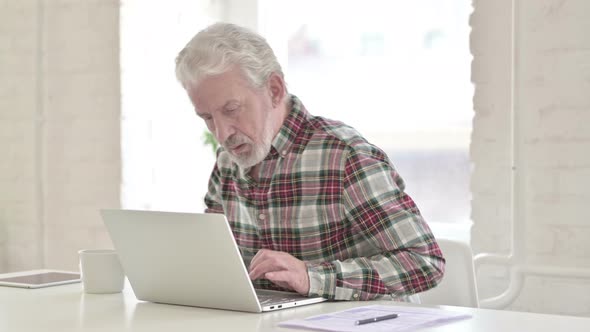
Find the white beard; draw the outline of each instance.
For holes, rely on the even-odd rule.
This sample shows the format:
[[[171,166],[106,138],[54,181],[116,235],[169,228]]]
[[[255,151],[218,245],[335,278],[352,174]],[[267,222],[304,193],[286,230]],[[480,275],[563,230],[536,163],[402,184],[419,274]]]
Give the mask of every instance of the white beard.
[[[245,169],[253,166],[261,162],[267,156],[270,151],[274,134],[272,128],[271,113],[269,111],[264,123],[261,139],[261,143],[257,144],[248,138],[240,134],[236,134],[228,139],[223,145],[225,149],[229,152],[230,158],[240,166],[240,167]],[[247,154],[239,155],[234,155],[229,147],[234,147],[241,144],[248,144],[253,148]]]

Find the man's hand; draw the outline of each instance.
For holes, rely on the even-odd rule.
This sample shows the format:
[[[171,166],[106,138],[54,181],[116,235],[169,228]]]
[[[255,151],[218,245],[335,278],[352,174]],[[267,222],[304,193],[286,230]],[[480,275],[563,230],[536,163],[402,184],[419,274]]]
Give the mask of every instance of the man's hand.
[[[281,287],[296,291],[298,293],[307,296],[309,289],[309,278],[307,272],[307,267],[304,262],[287,253],[265,249],[261,249],[252,259],[249,270],[249,275],[252,280],[261,278],[265,278],[271,281]]]

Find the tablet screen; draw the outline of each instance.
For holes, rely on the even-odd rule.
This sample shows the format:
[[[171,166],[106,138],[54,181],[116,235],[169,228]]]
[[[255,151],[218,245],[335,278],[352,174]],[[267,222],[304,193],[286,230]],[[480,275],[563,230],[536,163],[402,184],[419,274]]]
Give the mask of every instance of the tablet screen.
[[[37,274],[18,276],[14,277],[0,278],[0,282],[18,283],[23,284],[37,285],[48,284],[57,282],[72,281],[80,279],[80,275],[73,273],[51,272],[42,272]]]

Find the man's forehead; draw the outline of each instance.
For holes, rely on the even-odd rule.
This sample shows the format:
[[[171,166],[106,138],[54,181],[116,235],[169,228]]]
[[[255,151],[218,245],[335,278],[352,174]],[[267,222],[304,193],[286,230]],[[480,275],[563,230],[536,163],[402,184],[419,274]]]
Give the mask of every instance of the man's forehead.
[[[222,108],[232,101],[238,99],[237,94],[230,86],[209,87],[205,85],[200,85],[189,90],[188,89],[189,96],[195,108],[199,112],[208,112]]]
[[[199,113],[209,112],[221,109],[232,102],[239,102],[246,93],[252,88],[246,78],[239,72],[233,71],[229,71],[222,74],[211,76],[205,78],[197,84],[189,86],[187,90],[195,108]]]

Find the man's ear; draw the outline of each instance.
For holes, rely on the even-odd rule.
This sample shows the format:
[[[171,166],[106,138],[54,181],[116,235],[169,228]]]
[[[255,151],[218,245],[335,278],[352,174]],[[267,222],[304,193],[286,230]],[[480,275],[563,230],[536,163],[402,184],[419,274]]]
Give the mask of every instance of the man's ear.
[[[268,82],[268,86],[272,102],[273,107],[276,107],[281,104],[286,93],[286,88],[284,80],[279,74],[273,72],[269,77]]]

